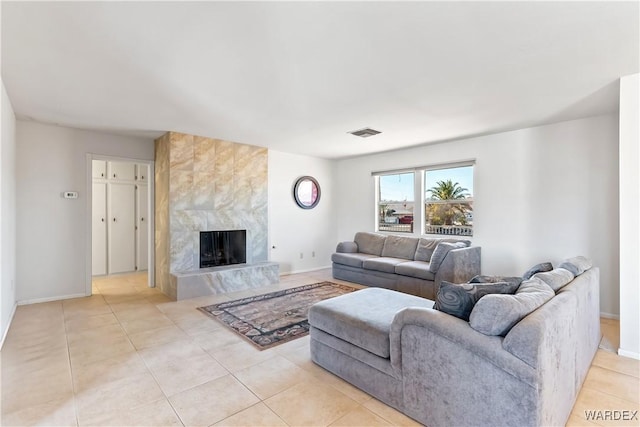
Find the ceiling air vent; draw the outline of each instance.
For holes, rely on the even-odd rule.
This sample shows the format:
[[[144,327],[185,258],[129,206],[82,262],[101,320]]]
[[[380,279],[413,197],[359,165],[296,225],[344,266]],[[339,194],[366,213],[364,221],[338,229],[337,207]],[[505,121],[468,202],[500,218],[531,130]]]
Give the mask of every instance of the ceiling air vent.
[[[382,132],[369,128],[364,128],[359,130],[348,132],[351,134],[360,137],[365,138],[376,135],[381,133]]]

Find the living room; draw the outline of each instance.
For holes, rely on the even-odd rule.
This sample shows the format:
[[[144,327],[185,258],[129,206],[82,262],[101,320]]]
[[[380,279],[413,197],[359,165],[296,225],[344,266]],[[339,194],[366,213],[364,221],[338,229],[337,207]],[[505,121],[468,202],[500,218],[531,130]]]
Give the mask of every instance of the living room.
[[[167,2],[164,6],[132,4],[126,14],[132,21],[116,24],[124,13],[112,4],[64,6],[2,2],[2,235],[1,330],[4,341],[17,308],[92,295],[90,205],[88,200],[91,158],[127,159],[155,163],[155,141],[169,130],[267,148],[268,227],[266,246],[268,261],[278,263],[282,281],[297,274],[316,274],[329,268],[337,242],[352,240],[357,231],[376,231],[377,207],[376,174],[473,160],[473,245],[482,247],[482,274],[519,275],[537,262],[558,262],[575,255],[587,255],[600,270],[600,316],[620,322],[619,354],[638,359],[640,352],[638,337],[638,196],[638,6],[638,2],[534,6],[509,3],[493,6],[414,4],[414,12],[406,3],[395,11],[393,5],[345,5],[343,10],[323,9],[322,3],[310,3],[298,10],[274,3],[259,6],[204,3],[216,12],[216,24],[236,37],[231,41],[222,38],[212,47],[214,59],[185,72],[179,67],[197,57],[197,47],[183,47],[180,40],[210,33],[162,32],[157,26],[137,31],[135,19],[147,14],[165,25],[173,14],[190,22],[195,12]],[[321,202],[313,209],[300,209],[292,199],[292,185],[301,176],[313,176],[321,187]],[[396,17],[388,32],[349,28],[346,23],[360,14],[377,24],[393,10]],[[267,34],[279,42],[297,32],[304,39],[273,54],[258,41]],[[213,66],[228,59],[230,67],[215,71],[219,84],[210,83],[195,70]],[[363,140],[346,133],[369,125],[383,132]],[[239,67],[252,62],[234,53],[245,49],[255,55],[256,73]],[[404,26],[420,35],[411,41],[393,30]],[[363,67],[343,75],[338,64],[361,63]],[[165,48],[167,53],[131,60],[144,51]],[[415,55],[448,63],[429,74],[432,63]],[[61,197],[65,191],[78,192],[78,200]],[[100,69],[109,65],[113,79],[107,80]],[[436,20],[450,18],[452,32]],[[316,12],[327,19],[320,24],[312,18]],[[607,36],[586,28],[605,27]],[[493,50],[479,46],[491,42],[498,43]],[[261,21],[259,14],[266,13],[273,21]],[[318,69],[310,77],[303,74],[311,67]],[[201,85],[187,85],[197,75]],[[510,35],[495,34],[492,25]],[[305,43],[318,51],[304,52]],[[347,56],[359,47],[355,60]],[[84,36],[87,44],[73,44]],[[179,78],[163,80],[174,72]],[[24,28],[39,28],[32,35]],[[249,13],[245,23],[237,17]]]

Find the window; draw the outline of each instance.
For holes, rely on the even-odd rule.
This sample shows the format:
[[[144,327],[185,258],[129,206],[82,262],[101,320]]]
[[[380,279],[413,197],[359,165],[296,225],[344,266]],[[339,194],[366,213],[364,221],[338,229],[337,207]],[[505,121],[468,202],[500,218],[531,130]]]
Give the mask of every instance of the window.
[[[399,233],[465,236],[473,236],[473,170],[475,161],[469,160],[460,162],[400,170],[372,173],[376,180],[376,205],[377,231]]]
[[[378,176],[379,189],[378,196],[378,231],[399,232],[413,233],[414,219],[414,194],[415,172],[402,173],[383,175]]]
[[[425,170],[424,176],[425,234],[437,234],[467,236],[473,236],[473,165],[443,169]]]

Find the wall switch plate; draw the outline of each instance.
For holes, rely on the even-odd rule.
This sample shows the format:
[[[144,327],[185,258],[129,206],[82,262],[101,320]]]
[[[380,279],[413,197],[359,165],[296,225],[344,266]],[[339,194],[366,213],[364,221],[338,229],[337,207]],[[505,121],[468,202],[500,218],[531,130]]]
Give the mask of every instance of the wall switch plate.
[[[78,197],[78,192],[70,191],[66,191],[63,193],[63,197],[67,199],[77,199]]]

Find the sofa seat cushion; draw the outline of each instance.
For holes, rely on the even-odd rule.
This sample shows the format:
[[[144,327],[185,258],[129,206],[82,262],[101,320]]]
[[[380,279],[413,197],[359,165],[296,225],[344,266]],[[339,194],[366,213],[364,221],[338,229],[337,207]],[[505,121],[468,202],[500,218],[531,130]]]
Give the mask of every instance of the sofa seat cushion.
[[[429,266],[430,266],[428,262],[416,261],[410,261],[397,264],[395,267],[395,273],[400,275],[418,278],[431,281],[435,280],[435,274],[431,272]]]
[[[375,258],[364,259],[362,266],[365,269],[379,271],[389,273],[395,273],[395,268],[398,264],[402,263],[407,262],[407,260],[398,258],[386,257],[375,257]]]
[[[346,265],[358,268],[363,268],[363,261],[372,258],[378,258],[377,256],[368,254],[358,253],[334,253],[331,258],[333,262],[339,264]]]
[[[430,309],[433,305],[433,301],[427,299],[385,289],[377,288],[367,288],[337,297],[328,299],[314,304],[309,311],[309,322],[312,328],[316,328],[383,358],[390,358],[390,351],[389,332],[394,317],[397,312],[407,307],[425,307]]]

